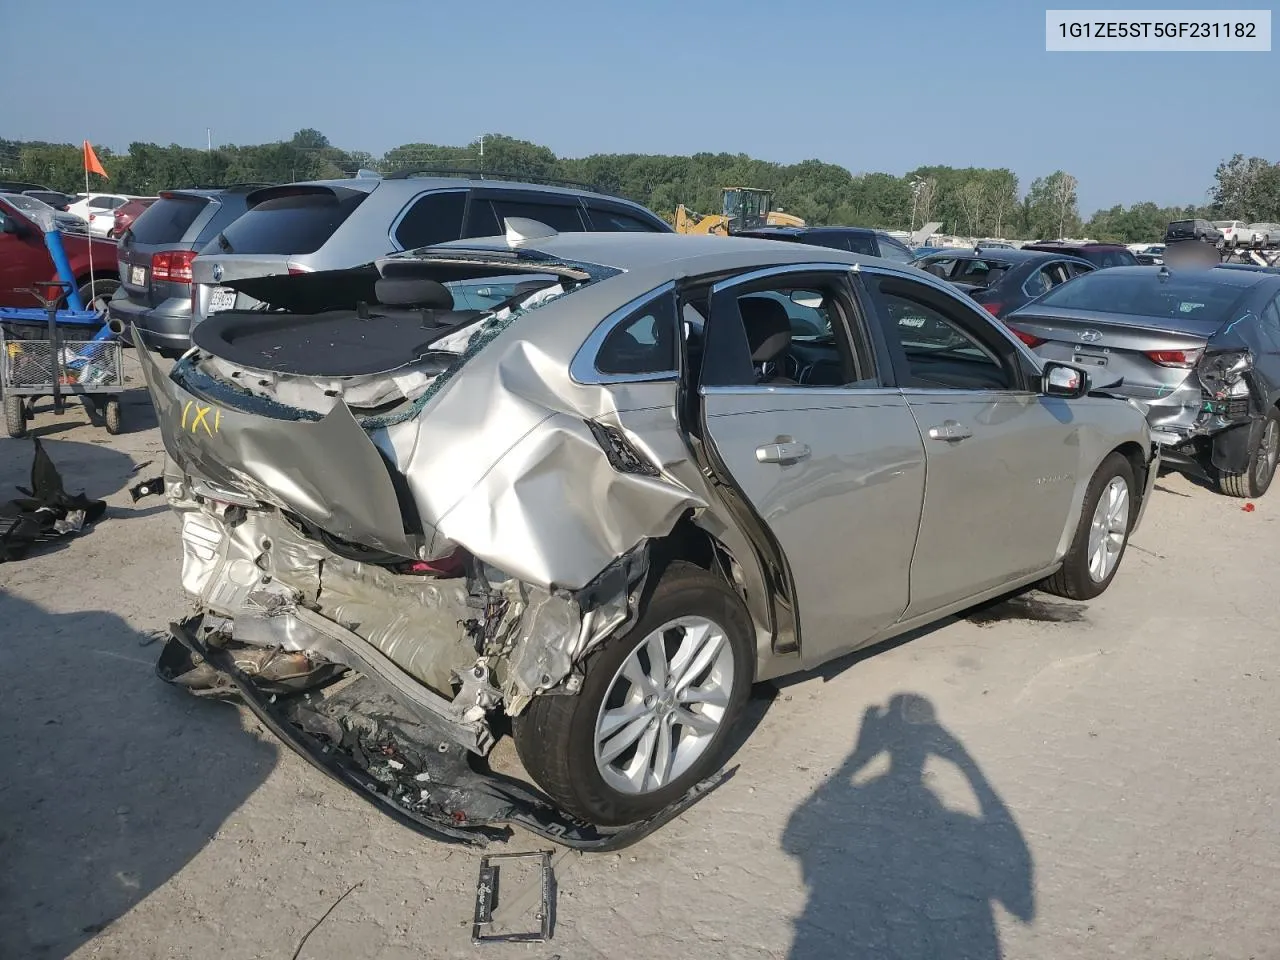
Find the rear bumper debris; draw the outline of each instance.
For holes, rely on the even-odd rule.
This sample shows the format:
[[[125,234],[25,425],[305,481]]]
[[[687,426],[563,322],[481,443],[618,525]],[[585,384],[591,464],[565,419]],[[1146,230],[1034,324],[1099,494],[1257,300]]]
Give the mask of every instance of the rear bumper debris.
[[[231,696],[248,707],[273,734],[318,769],[350,789],[406,827],[437,841],[478,846],[509,839],[515,826],[569,848],[603,852],[627,847],[668,823],[729,778],[735,772],[729,769],[701,782],[653,818],[613,831],[572,819],[532,786],[486,768],[484,761],[457,742],[443,720],[406,712],[370,678],[351,671],[338,681],[322,677],[327,686],[299,692],[288,687],[288,678],[257,679],[240,669],[237,653],[200,638],[201,615],[169,625],[171,637],[157,662],[157,674],[167,682],[209,695]]]

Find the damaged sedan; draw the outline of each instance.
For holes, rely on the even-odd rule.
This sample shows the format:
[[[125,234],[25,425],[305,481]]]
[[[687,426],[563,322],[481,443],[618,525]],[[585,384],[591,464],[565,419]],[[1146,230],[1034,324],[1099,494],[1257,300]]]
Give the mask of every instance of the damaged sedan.
[[[364,269],[232,281],[271,310],[218,313],[194,328],[194,347],[167,372],[140,349],[169,457],[164,494],[182,519],[182,582],[197,611],[173,626],[158,672],[199,696],[237,696],[294,750],[404,823],[434,837],[482,843],[518,825],[580,849],[620,847],[668,820],[715,786],[752,684],[817,665],[1026,585],[1082,600],[1099,595],[1113,580],[1153,484],[1159,455],[1137,404],[1089,391],[1082,369],[1037,359],[1009,331],[942,281],[901,264],[825,249],[744,239],[633,234],[565,234],[513,217],[503,238],[453,242],[385,258]],[[486,311],[459,309],[456,290],[493,279],[514,295]],[[509,735],[521,763],[501,766],[492,747]]]
[[[1007,316],[1008,325],[1040,356],[1085,367],[1094,383],[1147,405],[1149,425],[1168,466],[1213,482],[1227,496],[1257,498],[1271,486],[1280,456],[1280,276],[1249,270],[1235,270],[1190,264],[1183,266],[1117,268],[1077,278]]]

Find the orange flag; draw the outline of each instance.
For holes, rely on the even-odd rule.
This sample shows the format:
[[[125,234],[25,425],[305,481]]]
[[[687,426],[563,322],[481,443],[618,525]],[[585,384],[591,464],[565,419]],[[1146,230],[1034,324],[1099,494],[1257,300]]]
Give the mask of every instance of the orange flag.
[[[88,140],[85,140],[83,144],[83,162],[86,173],[96,173],[104,178],[109,179],[108,175],[102,166],[92,146]]]

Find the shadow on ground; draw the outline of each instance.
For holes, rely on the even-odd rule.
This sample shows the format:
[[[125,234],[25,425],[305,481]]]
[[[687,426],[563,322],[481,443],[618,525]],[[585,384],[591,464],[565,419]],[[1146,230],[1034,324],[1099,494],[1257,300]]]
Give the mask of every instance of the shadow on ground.
[[[993,960],[1002,956],[993,911],[996,901],[1025,924],[1035,919],[1032,855],[1012,815],[962,744],[940,724],[929,700],[914,694],[897,694],[886,705],[866,711],[854,750],[792,815],[784,832],[783,849],[799,860],[808,892],[806,907],[796,922],[790,960],[831,960],[835,958],[946,958],[950,960]],[[975,813],[946,804],[936,785],[938,774],[929,760],[943,761],[964,776]]]
[[[130,455],[105,445],[60,439],[53,433],[40,432],[42,445],[61,475],[66,493],[73,494],[83,491],[90,499],[103,499],[127,486],[135,463]],[[0,502],[16,496],[15,486],[28,486],[31,481],[31,470],[35,447],[30,439],[14,439],[0,437]]]
[[[158,645],[142,646],[146,640],[115,615],[101,611],[55,614],[0,590],[0,673],[5,679],[0,700],[0,956],[52,960],[64,958],[167,881],[196,856],[227,817],[264,781],[275,763],[275,749],[243,733],[237,710],[213,710],[161,683],[152,672]],[[187,715],[199,708],[198,723]]]

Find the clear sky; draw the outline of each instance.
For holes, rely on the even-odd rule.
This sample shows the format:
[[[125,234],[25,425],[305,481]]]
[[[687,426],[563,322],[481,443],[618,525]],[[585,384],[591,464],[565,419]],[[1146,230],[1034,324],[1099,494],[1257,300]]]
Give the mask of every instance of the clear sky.
[[[222,0],[213,2],[134,0],[2,0],[4,81],[0,83],[0,137],[74,142],[84,138],[122,151],[132,140],[203,146],[208,126],[216,144],[284,140],[301,127],[317,127],[337,146],[379,153],[404,142],[464,143],[487,131],[539,142],[568,157],[597,152],[740,152],[783,163],[814,157],[860,171],[904,172],[921,164],[1008,166],[1026,189],[1032,179],[1061,168],[1078,176],[1081,212],[1147,199],[1162,203],[1202,202],[1218,161],[1238,152],[1280,160],[1280,101],[1253,90],[1280,77],[1280,53],[1045,53],[1044,10],[1072,6],[1013,0],[685,0],[444,3],[438,0]],[[1265,3],[1164,0],[1163,8],[1265,8]]]

